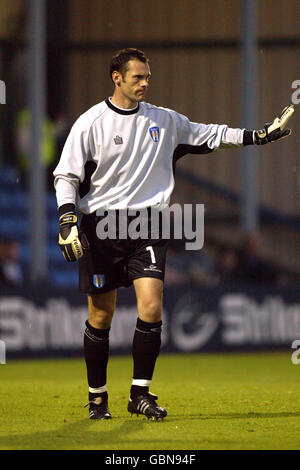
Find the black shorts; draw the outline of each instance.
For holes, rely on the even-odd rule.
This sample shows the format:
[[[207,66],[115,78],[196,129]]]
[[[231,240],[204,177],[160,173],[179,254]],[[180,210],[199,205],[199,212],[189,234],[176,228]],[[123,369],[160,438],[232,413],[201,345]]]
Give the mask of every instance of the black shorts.
[[[90,245],[89,249],[79,261],[79,288],[83,293],[94,294],[103,293],[121,287],[128,287],[132,285],[133,280],[144,277],[150,277],[159,279],[164,281],[166,255],[168,244],[168,240],[160,238],[158,233],[154,239],[151,234],[149,226],[147,239],[140,238],[134,239],[120,239],[118,231],[115,239],[108,238],[104,239],[97,238],[97,225],[106,215],[102,216],[98,216],[94,213],[89,215],[83,215],[80,226],[80,229],[85,233]],[[128,217],[128,225],[133,218],[134,217]],[[117,210],[116,218],[118,223],[119,214]]]

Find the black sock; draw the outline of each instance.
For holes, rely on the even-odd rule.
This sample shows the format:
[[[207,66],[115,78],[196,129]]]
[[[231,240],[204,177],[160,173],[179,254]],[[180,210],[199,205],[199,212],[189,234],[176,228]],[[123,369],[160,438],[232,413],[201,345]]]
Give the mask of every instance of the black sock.
[[[106,329],[98,329],[91,326],[87,320],[86,322],[86,329],[84,335],[84,350],[89,389],[89,400],[101,396],[104,401],[109,397],[106,390],[107,372],[107,366],[109,354],[109,334],[110,328]],[[105,390],[97,392],[91,392],[90,388],[96,389],[104,386]]]
[[[138,318],[133,340],[132,352],[134,364],[133,373],[133,383],[131,387],[130,394],[131,398],[133,398],[148,391],[153,374],[156,361],[160,351],[161,339],[161,331],[162,321],[152,323],[144,322]],[[134,383],[140,380],[140,384]]]

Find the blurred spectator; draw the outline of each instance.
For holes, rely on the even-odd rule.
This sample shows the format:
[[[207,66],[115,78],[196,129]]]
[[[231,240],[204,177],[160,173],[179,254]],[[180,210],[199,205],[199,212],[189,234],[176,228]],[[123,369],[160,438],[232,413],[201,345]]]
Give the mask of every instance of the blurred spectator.
[[[23,274],[19,262],[19,245],[15,241],[6,239],[0,239],[0,284],[10,285],[12,286],[21,285],[23,282]]]
[[[166,262],[165,273],[165,284],[171,285],[182,284],[188,282],[188,278],[186,269],[187,267],[187,261],[183,251],[179,244],[174,241],[171,241],[168,249]]]
[[[217,282],[217,277],[215,274],[215,263],[209,253],[204,249],[199,250],[191,251],[186,252],[189,259],[188,269],[188,273],[190,282],[197,285],[208,286],[215,285]]]
[[[238,257],[235,249],[229,247],[221,246],[218,253],[215,268],[217,278],[219,283],[226,282],[232,282],[235,280],[238,261]]]
[[[244,239],[240,248],[237,253],[237,263],[234,272],[234,276],[237,281],[244,282],[272,282],[272,283],[277,281],[278,273],[274,266],[262,259],[260,252],[260,240],[257,233],[249,233]]]
[[[165,274],[165,280],[166,284],[171,285],[187,283],[199,285],[208,285],[215,284],[216,280],[214,273],[214,264],[211,258],[207,252],[203,250],[185,250],[184,242],[178,240],[174,240],[170,242],[168,250]]]
[[[25,108],[18,112],[16,123],[16,146],[19,170],[23,173],[25,178],[30,169],[31,138],[31,115],[29,110]],[[49,174],[51,177],[51,186],[52,188],[53,181],[52,172],[57,162],[56,141],[56,131],[54,123],[48,118],[46,118],[43,124],[42,129],[41,160],[47,171],[48,175],[48,181],[50,187]]]

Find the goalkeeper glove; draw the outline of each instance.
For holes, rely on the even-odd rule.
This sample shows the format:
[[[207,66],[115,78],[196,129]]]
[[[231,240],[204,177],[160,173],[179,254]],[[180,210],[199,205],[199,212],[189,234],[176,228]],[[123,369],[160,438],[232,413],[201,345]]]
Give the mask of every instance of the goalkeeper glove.
[[[292,115],[294,111],[294,107],[295,106],[291,105],[284,108],[279,118],[275,118],[272,123],[266,123],[263,129],[254,132],[254,143],[258,145],[263,145],[267,143],[279,140],[291,134],[291,129],[284,129],[288,121]]]
[[[69,212],[62,215],[59,220],[60,227],[59,240],[59,246],[61,250],[63,255],[68,262],[73,262],[77,260],[83,256],[85,251],[89,249],[89,244],[87,239],[84,233],[78,230],[77,223],[77,217],[74,212]]]

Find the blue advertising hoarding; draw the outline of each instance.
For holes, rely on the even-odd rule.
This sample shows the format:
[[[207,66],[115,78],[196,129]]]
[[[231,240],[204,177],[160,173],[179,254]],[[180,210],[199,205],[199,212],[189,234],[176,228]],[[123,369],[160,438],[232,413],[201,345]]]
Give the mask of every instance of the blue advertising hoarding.
[[[236,351],[290,348],[293,341],[300,338],[300,294],[297,288],[281,289],[264,286],[230,286],[214,288],[197,288],[186,285],[178,287],[165,286],[164,297],[162,352],[183,352]],[[7,357],[29,357],[70,356],[82,354],[83,333],[87,316],[86,296],[75,290],[66,291],[39,287],[37,290],[0,288],[0,340],[5,344]],[[110,337],[110,349],[112,354],[130,354],[132,341],[137,316],[134,289],[119,289],[117,306],[112,325]]]

